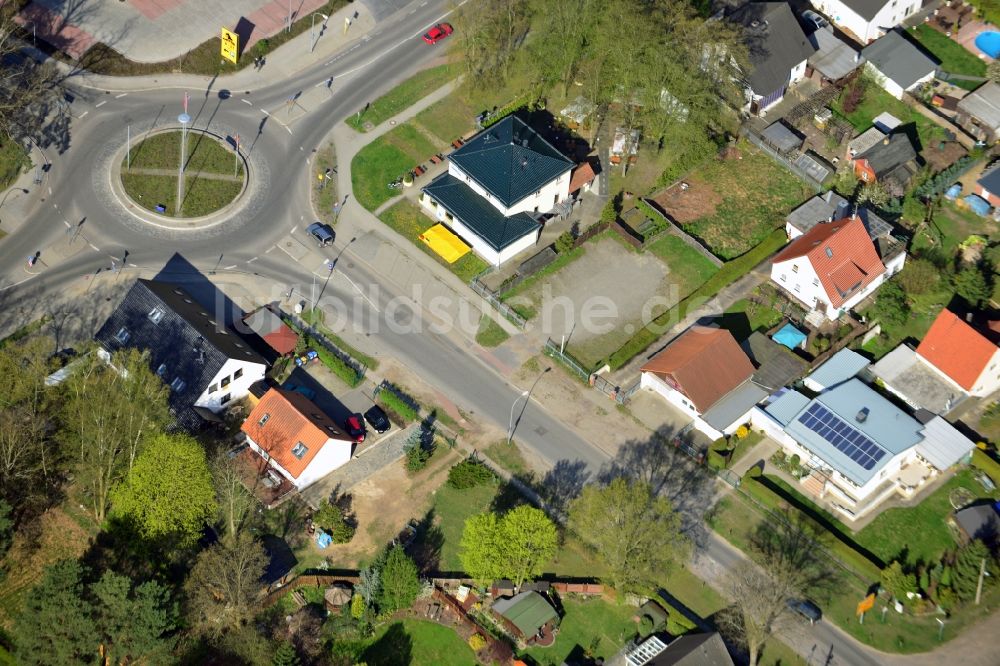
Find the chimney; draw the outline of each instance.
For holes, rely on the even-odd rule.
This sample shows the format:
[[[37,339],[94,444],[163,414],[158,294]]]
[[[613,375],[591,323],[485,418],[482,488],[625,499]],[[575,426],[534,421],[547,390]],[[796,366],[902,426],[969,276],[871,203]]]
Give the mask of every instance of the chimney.
[[[966,314],[966,322],[970,324],[972,323],[973,319],[973,314],[970,312]]]
[[[883,145],[889,145],[890,141],[889,137],[887,135],[883,140]]]
[[[859,411],[855,417],[855,420],[859,423],[863,423],[866,421],[867,417],[870,412],[869,408],[865,407]]]

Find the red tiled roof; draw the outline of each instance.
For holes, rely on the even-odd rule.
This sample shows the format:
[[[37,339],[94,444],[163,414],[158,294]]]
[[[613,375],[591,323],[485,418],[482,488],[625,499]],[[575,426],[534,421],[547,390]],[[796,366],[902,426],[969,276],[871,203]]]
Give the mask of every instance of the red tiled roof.
[[[301,393],[273,388],[264,395],[243,424],[241,430],[295,479],[300,475],[324,445],[352,447],[352,443],[349,437],[340,430],[332,419]],[[291,452],[299,442],[308,449],[300,458]],[[329,439],[342,440],[328,443]]]
[[[828,223],[820,223],[790,243],[773,260],[774,264],[802,257],[807,258],[817,275],[833,307],[840,307],[849,296],[866,286],[885,272],[885,268],[861,219],[856,216]]]
[[[750,378],[754,371],[754,367],[728,330],[694,325],[642,367],[642,371],[667,376],[684,392],[702,414],[724,396]]]
[[[917,348],[915,352],[933,365],[964,389],[971,390],[979,377],[996,352],[997,346],[948,309],[943,309],[934,322]]]
[[[297,333],[282,321],[278,313],[270,305],[265,305],[245,315],[242,320],[255,332],[273,349],[281,355],[289,354],[295,349],[298,339]]]
[[[568,191],[571,193],[575,192],[594,179],[596,175],[592,166],[589,162],[583,162],[576,167],[572,173]]]

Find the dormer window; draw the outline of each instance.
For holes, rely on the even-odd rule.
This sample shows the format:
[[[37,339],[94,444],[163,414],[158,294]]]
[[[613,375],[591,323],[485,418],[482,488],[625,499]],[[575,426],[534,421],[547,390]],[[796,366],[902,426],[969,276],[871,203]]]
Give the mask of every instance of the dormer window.
[[[241,368],[235,371],[233,375],[233,379],[235,380],[241,378],[243,375],[243,369]]]
[[[168,369],[166,364],[160,364],[156,371],[156,374],[161,377],[164,377],[167,373]]]
[[[221,380],[220,384],[222,388],[226,387],[230,384],[231,380],[231,379],[228,375]]]
[[[114,337],[117,341],[122,344],[126,344],[130,337],[130,333],[125,327],[121,327]]]
[[[158,324],[162,319],[164,315],[164,311],[158,307],[155,307],[149,312],[148,317],[154,324]]]
[[[186,386],[186,382],[176,376],[170,384],[170,388],[174,391],[179,393],[183,391]]]
[[[259,419],[258,424],[260,426],[264,426],[269,419],[270,419],[270,413],[266,413]]]
[[[826,246],[825,250],[826,256],[829,258],[833,258],[833,252],[831,248]]]
[[[797,264],[793,264],[791,269],[793,273],[797,273],[799,268]]]
[[[297,442],[295,446],[292,448],[291,452],[296,458],[301,460],[306,453],[307,453],[308,449],[302,442]]]

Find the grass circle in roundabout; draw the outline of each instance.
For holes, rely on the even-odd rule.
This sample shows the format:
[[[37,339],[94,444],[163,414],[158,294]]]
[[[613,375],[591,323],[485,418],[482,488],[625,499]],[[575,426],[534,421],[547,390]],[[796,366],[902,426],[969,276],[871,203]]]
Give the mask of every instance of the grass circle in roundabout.
[[[201,130],[188,129],[184,150],[185,161],[183,173],[181,169],[182,144],[182,130],[173,129],[152,134],[133,143],[120,164],[121,184],[126,194],[138,206],[162,216],[174,218],[195,218],[207,216],[224,208],[236,200],[244,191],[247,180],[246,165],[242,155],[237,155],[235,147],[212,134]]]

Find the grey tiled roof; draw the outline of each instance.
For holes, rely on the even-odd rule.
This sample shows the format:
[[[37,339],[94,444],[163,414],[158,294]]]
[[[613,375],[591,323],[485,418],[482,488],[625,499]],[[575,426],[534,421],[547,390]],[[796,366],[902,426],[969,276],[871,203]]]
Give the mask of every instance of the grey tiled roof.
[[[192,409],[194,403],[230,358],[264,364],[264,359],[233,331],[220,328],[212,316],[204,309],[181,287],[167,283],[140,279],[135,283],[94,337],[108,351],[112,353],[125,347],[149,350],[150,366],[154,372],[162,365],[167,366],[162,378],[168,385],[178,378],[185,383],[183,391],[170,390],[169,404],[182,426],[196,428],[202,420]],[[164,315],[155,323],[149,314],[157,307]],[[123,328],[129,333],[124,344],[116,337]]]
[[[882,37],[862,49],[862,56],[880,72],[906,90],[928,74],[937,70],[938,64],[895,30],[891,30]]]
[[[509,116],[496,124],[486,129],[449,155],[449,159],[506,207],[511,206],[573,168],[574,164],[517,116]]]
[[[789,82],[791,71],[795,66],[809,58],[815,51],[786,2],[752,2],[742,6],[730,16],[730,20],[743,26],[752,71],[747,78],[748,84],[757,95],[767,96]]]
[[[876,15],[890,0],[843,0],[844,4],[855,12],[867,21],[871,21]]]
[[[906,133],[898,132],[891,135],[885,140],[881,141],[857,156],[858,159],[865,159],[875,173],[877,177],[881,178],[901,166],[915,160],[917,155],[913,145]]]
[[[529,215],[523,212],[507,217],[463,182],[447,173],[442,173],[422,189],[443,207],[495,250],[500,251],[528,234],[535,233],[541,225]]]

